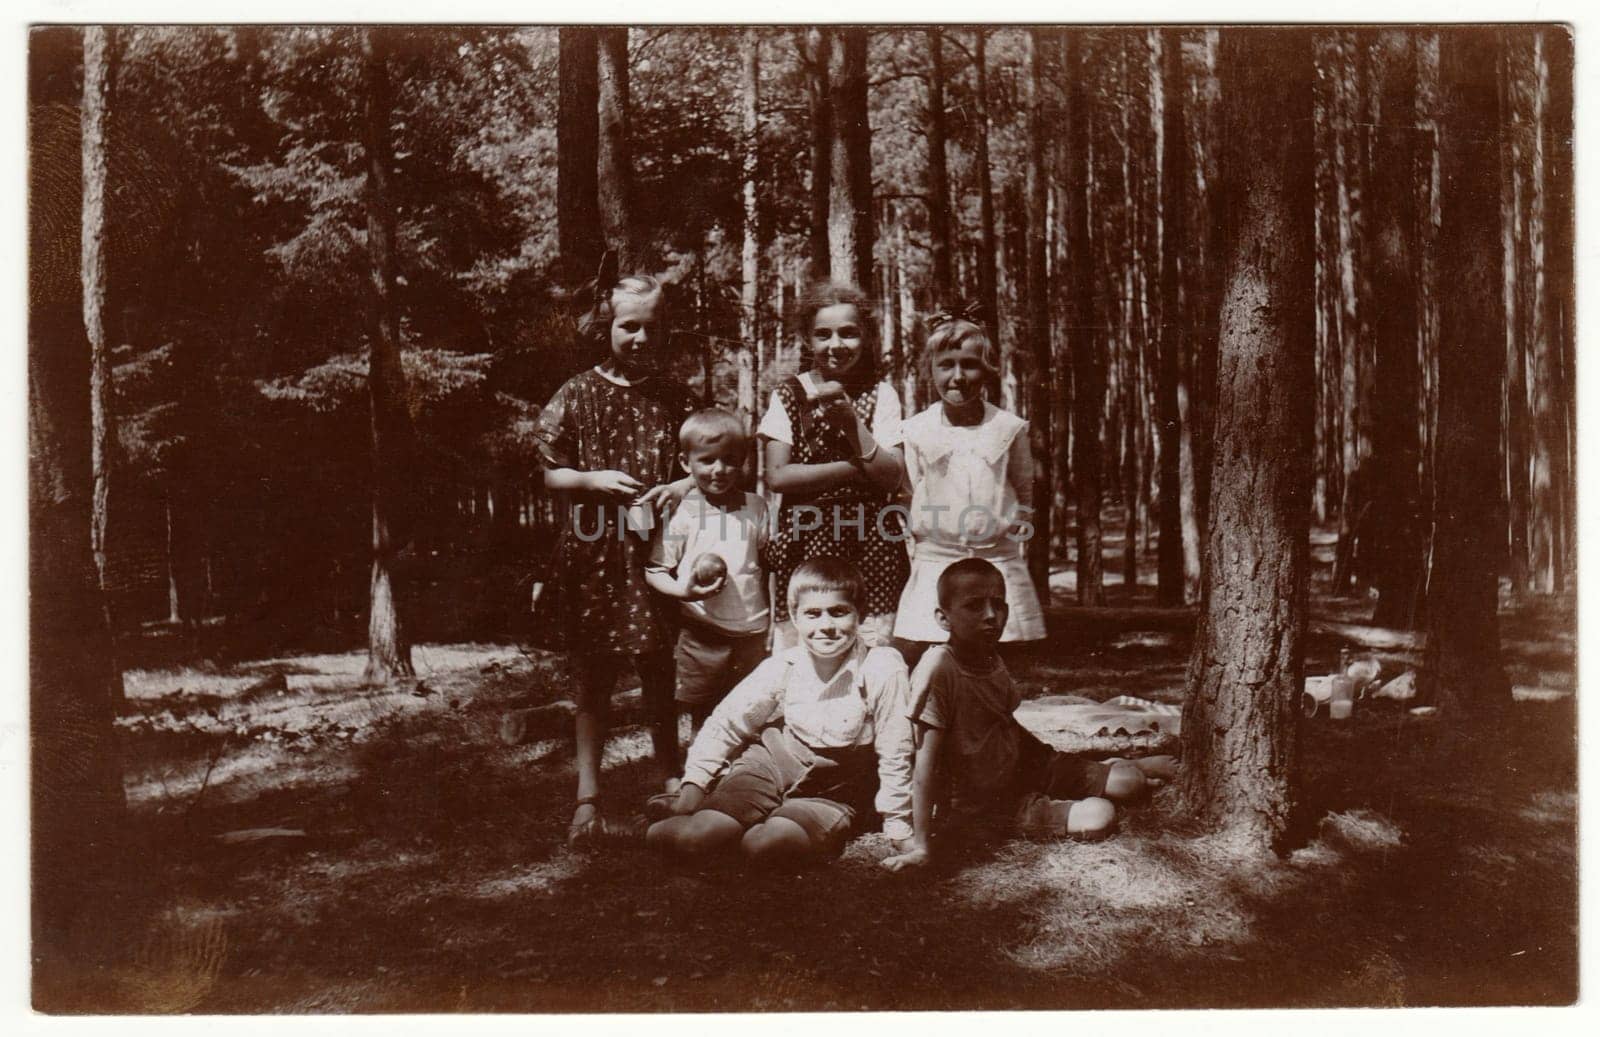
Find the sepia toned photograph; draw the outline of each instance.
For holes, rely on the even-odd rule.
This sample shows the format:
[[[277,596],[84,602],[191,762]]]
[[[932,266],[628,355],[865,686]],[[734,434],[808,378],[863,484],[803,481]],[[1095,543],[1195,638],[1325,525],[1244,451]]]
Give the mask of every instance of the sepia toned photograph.
[[[777,25],[33,24],[26,29],[29,996],[44,1016],[684,1013],[1572,1006],[1579,995],[1574,28],[1548,22],[1492,25],[810,24]]]

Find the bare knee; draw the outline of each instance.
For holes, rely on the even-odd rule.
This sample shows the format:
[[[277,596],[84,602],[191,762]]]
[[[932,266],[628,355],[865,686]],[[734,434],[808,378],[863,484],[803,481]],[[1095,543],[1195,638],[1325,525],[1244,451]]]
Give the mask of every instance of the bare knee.
[[[1147,788],[1147,781],[1143,771],[1137,764],[1124,760],[1111,762],[1105,785],[1104,796],[1110,800],[1123,801],[1136,798],[1144,794]]]
[[[749,828],[741,840],[741,850],[753,863],[775,865],[794,865],[813,857],[811,841],[803,828],[786,818],[772,818]]]
[[[1066,826],[1067,834],[1080,838],[1097,838],[1109,834],[1115,827],[1116,813],[1114,805],[1107,798],[1091,797],[1074,802],[1069,809]]]
[[[732,817],[714,810],[703,810],[691,815],[668,818],[651,825],[646,832],[646,845],[654,849],[686,855],[707,854],[729,844],[739,835],[742,826]]]

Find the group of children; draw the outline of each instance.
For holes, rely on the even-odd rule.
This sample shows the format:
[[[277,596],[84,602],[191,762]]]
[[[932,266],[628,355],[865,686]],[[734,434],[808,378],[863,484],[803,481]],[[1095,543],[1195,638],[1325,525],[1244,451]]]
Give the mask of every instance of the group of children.
[[[1026,422],[983,398],[999,372],[995,345],[980,325],[960,318],[936,319],[924,350],[939,403],[905,421],[894,388],[879,378],[869,302],[857,289],[833,283],[813,285],[798,310],[806,347],[799,372],[777,386],[757,427],[776,508],[744,488],[750,445],[743,421],[724,410],[693,410],[686,393],[663,377],[667,318],[663,285],[640,274],[601,284],[580,328],[607,351],[602,363],[565,383],[542,412],[537,428],[547,487],[565,495],[567,516],[537,622],[560,633],[577,677],[577,801],[568,842],[589,844],[621,830],[602,810],[599,779],[609,700],[621,668],[630,658],[640,677],[664,792],[651,799],[648,845],[687,856],[738,849],[751,859],[794,863],[836,855],[860,820],[876,812],[896,850],[883,864],[894,871],[928,861],[934,813],[975,816],[1035,837],[1096,837],[1112,829],[1116,800],[1131,799],[1172,773],[1172,758],[1098,762],[1056,752],[1033,737],[1012,715],[1020,700],[997,646],[1044,637],[1042,613],[1024,561],[1033,477]],[[678,708],[690,713],[695,736],[679,767]]]

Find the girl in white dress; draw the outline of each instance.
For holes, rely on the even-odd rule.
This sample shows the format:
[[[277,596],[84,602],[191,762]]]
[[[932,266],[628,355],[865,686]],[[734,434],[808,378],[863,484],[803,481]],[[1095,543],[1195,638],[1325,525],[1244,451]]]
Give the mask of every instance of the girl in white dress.
[[[975,556],[992,562],[1004,576],[1009,613],[1001,643],[1040,640],[1046,635],[1041,607],[1026,565],[1025,549],[1031,525],[1033,464],[1026,421],[985,401],[983,387],[998,378],[998,354],[982,326],[961,318],[936,317],[925,351],[939,401],[903,423],[903,449],[907,476],[913,490],[909,526],[914,545],[910,576],[900,599],[894,631],[895,643],[912,666],[930,644],[944,642],[949,636],[936,619],[938,577],[951,562]]]

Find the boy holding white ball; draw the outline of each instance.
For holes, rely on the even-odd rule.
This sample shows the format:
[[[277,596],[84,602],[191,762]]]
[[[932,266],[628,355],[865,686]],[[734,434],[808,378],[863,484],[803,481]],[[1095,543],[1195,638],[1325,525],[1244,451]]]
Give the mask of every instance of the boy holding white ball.
[[[743,489],[743,478],[750,442],[741,419],[726,410],[706,408],[687,417],[679,431],[680,462],[693,484],[667,522],[657,528],[644,578],[652,589],[677,601],[681,626],[675,647],[677,703],[689,713],[696,731],[720,700],[765,658],[770,614],[766,574],[758,560],[769,522],[764,499]]]

